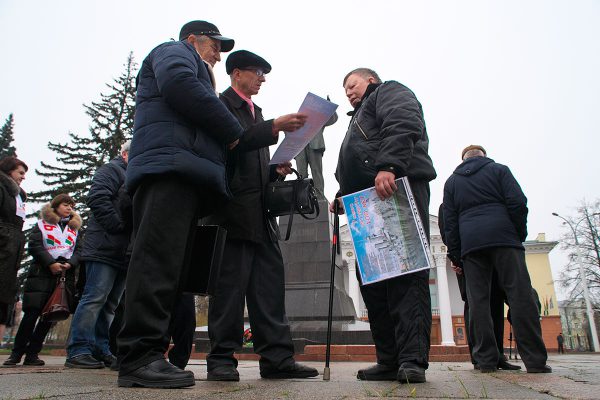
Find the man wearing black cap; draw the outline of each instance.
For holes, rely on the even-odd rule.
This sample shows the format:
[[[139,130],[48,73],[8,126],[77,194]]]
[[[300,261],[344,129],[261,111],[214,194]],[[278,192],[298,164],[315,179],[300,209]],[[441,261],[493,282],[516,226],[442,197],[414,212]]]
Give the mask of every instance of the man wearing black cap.
[[[278,233],[275,219],[266,215],[263,203],[263,195],[266,184],[280,175],[290,174],[290,163],[269,167],[269,145],[277,144],[279,131],[292,132],[302,127],[307,117],[302,114],[289,114],[265,122],[260,108],[250,98],[258,93],[267,73],[271,72],[271,66],[266,60],[248,51],[240,50],[231,54],[226,61],[226,71],[230,75],[231,85],[221,96],[221,100],[236,117],[244,128],[244,134],[237,147],[228,153],[228,171],[234,199],[207,219],[209,223],[218,224],[226,228],[228,232],[216,295],[210,299],[208,322],[211,350],[207,358],[208,381],[238,381],[237,361],[234,357],[234,351],[241,347],[243,334],[244,300],[246,300],[253,337],[254,350],[261,356],[259,363],[261,377],[269,379],[304,378],[318,376],[318,370],[296,363],[293,357],[294,350],[285,311],[284,265],[278,243]]]
[[[124,325],[118,337],[118,345],[120,364],[118,385],[126,387],[138,386],[164,388],[194,386],[194,374],[190,371],[184,371],[165,360],[164,355],[169,345],[168,328],[184,276],[182,272],[190,251],[188,237],[197,224],[198,218],[209,213],[215,205],[232,198],[227,184],[225,164],[226,149],[235,147],[243,133],[242,127],[217,97],[209,68],[201,58],[203,44],[211,46],[214,59],[204,60],[210,63],[220,59],[219,51],[232,50],[233,40],[223,37],[214,25],[204,21],[193,21],[183,26],[180,36],[181,40],[164,43],[153,49],[143,62],[138,76],[134,133],[131,145],[126,180],[127,189],[133,194],[134,242],[127,278]]]
[[[496,344],[492,316],[490,312],[490,295],[493,275],[496,274],[498,286],[504,292],[511,311],[511,321],[520,354],[528,373],[548,373],[553,370],[546,365],[547,353],[542,337],[538,310],[534,299],[530,278],[525,261],[525,250],[522,243],[527,238],[527,200],[522,190],[509,168],[488,158],[482,146],[470,145],[462,151],[463,161],[445,183],[443,204],[444,234],[447,242],[449,259],[464,270],[470,317],[469,328],[473,343],[473,355],[482,373],[497,371],[500,354]]]

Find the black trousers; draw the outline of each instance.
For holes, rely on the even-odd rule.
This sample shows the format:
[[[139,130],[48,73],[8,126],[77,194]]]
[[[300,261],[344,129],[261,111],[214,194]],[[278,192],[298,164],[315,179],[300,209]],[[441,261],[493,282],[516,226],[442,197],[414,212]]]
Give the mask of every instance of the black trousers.
[[[39,319],[42,309],[26,309],[23,316],[16,335],[12,352],[12,356],[20,357],[24,354],[28,357],[38,355],[42,348],[44,340],[51,327],[53,326],[53,322],[43,321]]]
[[[489,307],[493,274],[496,273],[499,287],[505,292],[511,312],[512,327],[514,332],[521,357],[527,367],[539,367],[545,365],[547,358],[547,352],[541,336],[541,328],[538,310],[533,297],[531,283],[525,261],[525,253],[523,249],[494,247],[471,253],[465,256],[463,261],[466,280],[467,293],[470,310],[470,324],[473,335],[473,356],[482,368],[495,368],[499,357],[492,318]]]
[[[254,351],[261,356],[259,363],[261,368],[280,368],[293,362],[294,349],[288,321],[285,312],[285,294],[284,265],[278,244],[274,242],[257,243],[241,240],[227,240],[223,257],[216,295],[209,300],[208,329],[212,349],[207,357],[207,366],[208,372],[221,365],[230,365],[237,366],[237,361],[232,354],[242,346],[244,326],[244,301],[246,301],[253,338]]]
[[[500,358],[504,360],[504,313],[505,295],[498,285],[496,274],[493,274],[492,281],[490,299],[490,312],[492,319],[495,338]],[[463,269],[463,274],[457,275],[458,284],[462,299],[464,302],[464,314],[465,324],[467,328],[467,340],[472,364],[478,364],[473,355],[472,327],[470,325],[469,308],[469,304],[466,291],[466,283]]]
[[[191,354],[193,344],[193,340],[196,326],[195,311],[195,302],[194,295],[189,293],[183,293],[177,300],[171,319],[169,327],[169,333],[173,342],[173,346],[169,351],[168,356],[170,363],[182,369],[184,369],[189,361]]]
[[[120,363],[119,375],[125,375],[140,367],[162,358],[167,350],[170,342],[169,325],[177,299],[181,297],[181,285],[184,266],[189,260],[190,249],[188,243],[189,235],[208,204],[214,202],[214,196],[209,190],[203,191],[197,190],[188,183],[173,177],[161,177],[154,180],[143,182],[134,194],[133,201],[134,234],[135,238],[126,283],[126,296],[124,318],[124,325],[117,339]]]
[[[429,284],[429,269],[366,285],[361,285],[360,290],[368,311],[369,323],[376,349],[377,362],[381,364],[400,365],[405,362],[414,363],[424,368],[428,368],[428,362],[432,317]],[[410,181],[411,188],[428,240],[429,238],[429,207],[430,191],[428,182],[418,181]]]

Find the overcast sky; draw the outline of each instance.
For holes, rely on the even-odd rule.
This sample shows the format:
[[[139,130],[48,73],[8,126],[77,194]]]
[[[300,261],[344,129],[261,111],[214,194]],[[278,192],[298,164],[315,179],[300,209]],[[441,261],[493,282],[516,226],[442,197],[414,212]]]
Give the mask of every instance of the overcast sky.
[[[268,119],[296,111],[307,92],[330,97],[339,107],[340,121],[325,130],[326,150],[324,161],[327,197],[331,198],[338,188],[333,176],[340,144],[349,120],[345,114],[350,108],[341,85],[345,73],[361,65],[376,70],[384,80],[398,80],[413,90],[423,106],[430,140],[430,152],[439,176],[432,184],[431,212],[435,214],[442,199],[443,183],[460,162],[460,150],[469,144],[483,144],[491,158],[510,167],[529,200],[529,239],[535,239],[538,232],[545,232],[548,240],[557,240],[565,230],[551,212],[570,215],[581,200],[599,198],[600,54],[600,1],[378,1],[200,1],[114,1],[40,1],[0,0],[0,118],[3,122],[11,111],[15,119],[15,143],[19,156],[32,167],[23,186],[27,190],[41,189],[42,182],[33,172],[41,160],[54,161],[54,154],[47,149],[47,141],[65,141],[69,130],[83,135],[90,125],[82,106],[98,99],[106,84],[119,75],[131,50],[139,64],[153,47],[178,36],[180,27],[191,19],[205,19],[216,24],[223,35],[236,39],[235,49],[247,49],[264,57],[274,67],[260,93],[254,99]],[[218,88],[222,91],[229,85],[223,62],[216,65]],[[559,249],[550,254],[555,274],[566,260]]]

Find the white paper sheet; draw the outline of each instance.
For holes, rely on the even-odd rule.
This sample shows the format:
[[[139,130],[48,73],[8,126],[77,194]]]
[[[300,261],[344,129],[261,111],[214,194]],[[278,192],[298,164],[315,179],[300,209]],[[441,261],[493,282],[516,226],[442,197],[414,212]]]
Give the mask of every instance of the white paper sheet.
[[[302,128],[294,132],[286,133],[285,138],[275,152],[269,164],[279,164],[291,161],[294,157],[298,155],[336,111],[338,105],[309,92],[305,98],[298,112],[308,115],[306,123]]]

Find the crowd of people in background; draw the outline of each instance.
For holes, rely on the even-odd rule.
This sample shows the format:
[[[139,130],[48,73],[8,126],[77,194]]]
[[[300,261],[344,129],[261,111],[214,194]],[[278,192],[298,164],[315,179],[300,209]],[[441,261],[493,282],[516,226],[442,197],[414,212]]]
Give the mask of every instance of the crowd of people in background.
[[[235,40],[222,36],[214,23],[193,20],[181,28],[179,39],[158,45],[143,62],[137,82],[135,126],[132,141],[124,143],[118,156],[96,170],[87,199],[90,215],[84,233],[74,200],[67,194],[59,194],[42,207],[27,248],[33,260],[24,285],[23,315],[11,353],[4,365],[44,365],[39,355],[51,324],[41,314],[60,276],[71,294],[80,288],[79,305],[74,305],[65,366],[70,368],[118,370],[118,385],[165,388],[194,386],[194,373],[185,369],[190,356],[195,325],[194,296],[182,293],[192,244],[190,238],[200,219],[228,229],[217,294],[210,301],[208,316],[211,349],[207,359],[208,380],[239,381],[235,351],[242,345],[244,304],[247,308],[262,379],[310,378],[319,375],[316,369],[296,362],[285,306],[284,270],[276,220],[265,212],[262,195],[268,182],[291,173],[291,163],[269,166],[269,146],[278,142],[280,132],[292,133],[305,125],[308,116],[294,112],[266,121],[254,100],[272,67],[263,57],[244,49],[231,53],[225,63],[231,86],[218,96],[213,69],[223,53],[233,50]],[[481,372],[521,368],[507,363],[502,347],[504,301],[510,306],[514,332],[527,373],[551,373],[541,335],[539,316],[525,262],[523,243],[527,234],[527,208],[524,194],[508,168],[491,160],[481,146],[468,146],[462,154],[462,162],[446,182],[440,214],[440,229],[462,289],[472,361]],[[383,81],[372,68],[356,68],[346,75],[341,84],[354,111],[340,151],[336,174],[340,189],[329,211],[338,213],[337,197],[374,186],[380,199],[389,199],[397,189],[395,179],[407,176],[428,238],[430,183],[437,175],[428,152],[429,141],[421,104],[412,91],[397,81]],[[362,286],[378,363],[356,373],[359,380],[390,380],[415,383],[426,382],[432,320],[429,289],[429,272],[425,270]],[[0,160],[0,324],[11,324],[17,288],[16,279],[25,242],[24,231],[26,193],[20,186],[29,167],[15,156]],[[174,345],[165,359],[172,338]]]

